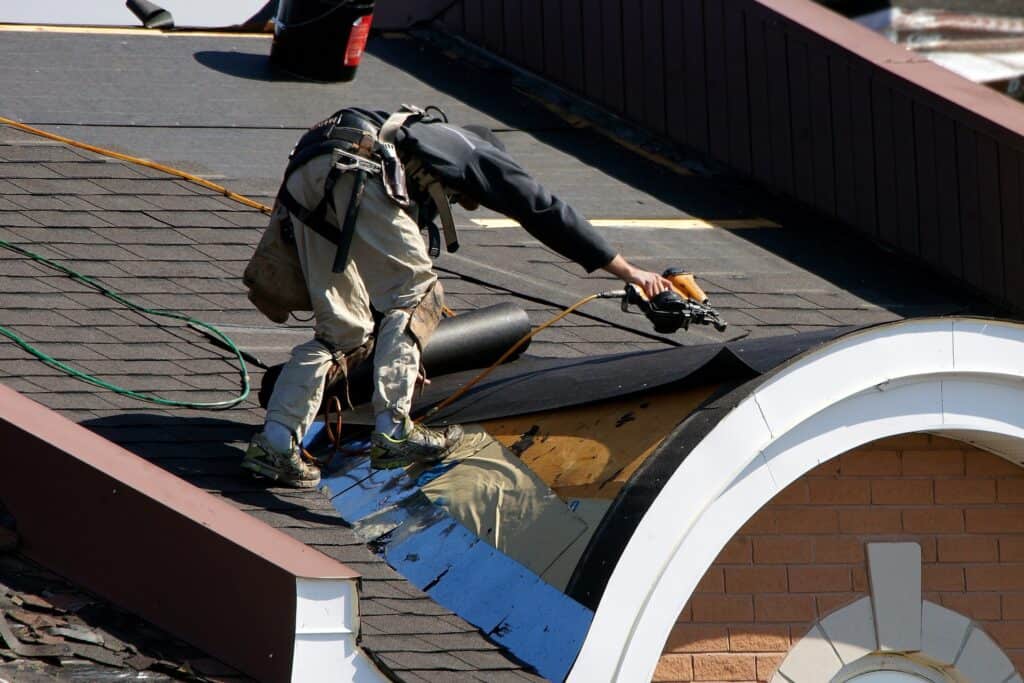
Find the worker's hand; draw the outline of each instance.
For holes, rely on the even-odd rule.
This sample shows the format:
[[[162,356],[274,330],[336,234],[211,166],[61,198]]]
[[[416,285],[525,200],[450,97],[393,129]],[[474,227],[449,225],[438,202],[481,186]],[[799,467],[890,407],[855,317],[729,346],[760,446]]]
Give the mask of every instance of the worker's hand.
[[[639,286],[644,292],[648,298],[652,298],[659,293],[671,289],[671,283],[661,275],[654,272],[637,269],[634,270],[630,277],[626,278],[626,281]]]
[[[637,268],[620,255],[616,255],[603,269],[628,283],[634,284],[641,288],[649,299],[659,293],[671,289],[671,284],[667,279],[656,273]]]

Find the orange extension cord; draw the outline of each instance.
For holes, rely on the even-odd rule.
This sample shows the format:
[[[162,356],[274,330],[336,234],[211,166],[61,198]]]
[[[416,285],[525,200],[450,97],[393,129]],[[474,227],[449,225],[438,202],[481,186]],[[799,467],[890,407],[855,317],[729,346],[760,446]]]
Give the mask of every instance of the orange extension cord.
[[[272,211],[270,207],[211,182],[199,176],[152,161],[120,153],[38,129],[4,117],[0,117],[0,123],[4,124],[22,131],[102,155],[154,169],[192,182],[252,208],[258,209],[269,216]]]

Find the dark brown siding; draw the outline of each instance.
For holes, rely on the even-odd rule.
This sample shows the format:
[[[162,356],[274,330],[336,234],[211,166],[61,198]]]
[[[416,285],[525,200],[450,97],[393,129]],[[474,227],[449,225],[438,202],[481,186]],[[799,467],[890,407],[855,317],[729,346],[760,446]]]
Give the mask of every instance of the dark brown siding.
[[[1024,209],[1020,195],[1024,178],[1024,109],[991,91],[969,83],[808,0],[460,0],[445,16],[441,27],[460,34],[708,158],[969,284],[989,297],[1024,311]]]

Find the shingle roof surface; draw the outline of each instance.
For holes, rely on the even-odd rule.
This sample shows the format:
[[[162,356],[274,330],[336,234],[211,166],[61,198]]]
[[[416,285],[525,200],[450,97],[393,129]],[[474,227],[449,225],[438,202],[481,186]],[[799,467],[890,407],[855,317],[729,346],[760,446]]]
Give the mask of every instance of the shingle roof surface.
[[[752,217],[778,210],[722,178],[677,174],[626,151],[592,130],[570,127],[493,74],[458,63],[414,41],[376,39],[354,85],[323,85],[268,79],[264,56],[269,46],[265,39],[130,37],[8,34],[0,44],[7,115],[84,139],[189,167],[269,204],[287,151],[301,130],[345,102],[389,109],[404,101],[441,103],[456,122],[488,122],[545,184],[593,218]],[[239,276],[266,220],[262,214],[181,179],[0,127],[0,237],[61,261],[144,305],[181,311],[218,325],[244,348],[272,364],[309,335],[305,325],[272,326],[249,305]],[[229,412],[164,409],[93,388],[33,359],[12,343],[0,343],[1,381],[360,571],[364,646],[403,680],[519,680],[532,678],[469,625],[415,589],[366,548],[321,495],[264,486],[237,474],[241,450],[264,416],[252,400]],[[854,239],[819,238],[814,220],[799,214],[790,227],[738,231],[605,228],[605,234],[638,264],[658,269],[679,263],[699,273],[710,295],[732,326],[724,337],[703,329],[673,338],[674,344],[778,334],[970,308],[923,274]],[[238,377],[227,354],[187,327],[137,314],[60,274],[0,249],[0,322],[55,357],[132,389],[188,400],[224,400],[237,389]],[[453,308],[459,312],[512,298],[538,322],[587,293],[612,288],[610,278],[588,277],[517,229],[473,229],[462,214],[464,249],[437,262]],[[541,355],[586,355],[665,346],[639,317],[622,314],[612,302],[599,302],[538,336],[530,352]]]

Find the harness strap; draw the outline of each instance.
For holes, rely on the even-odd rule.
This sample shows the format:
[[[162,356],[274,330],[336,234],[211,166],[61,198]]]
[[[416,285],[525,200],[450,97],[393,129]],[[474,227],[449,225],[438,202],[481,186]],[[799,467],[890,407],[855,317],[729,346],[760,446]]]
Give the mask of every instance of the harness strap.
[[[392,113],[381,127],[379,132],[378,139],[384,143],[394,145],[397,140],[397,132],[412,119],[420,120],[427,113],[422,109],[413,105],[403,104],[396,112]]]
[[[287,189],[286,185],[282,183],[277,196],[278,201],[293,215],[302,223],[307,226],[315,232],[333,243],[338,244],[340,238],[337,229],[333,226],[322,216],[320,221],[316,220],[315,211],[311,211],[302,206]]]
[[[338,246],[332,268],[333,273],[343,273],[348,262],[351,243],[355,232],[357,217],[366,185],[367,174],[365,170],[360,169],[355,171],[352,190],[339,236]],[[342,172],[336,165],[329,174],[325,191],[331,198],[331,206],[334,207],[333,198],[333,187]],[[331,174],[336,174],[332,182]]]
[[[450,252],[458,251],[459,243],[450,204],[447,196],[441,183],[436,181],[428,185],[427,189],[432,199],[437,207],[443,230],[447,249]]]

